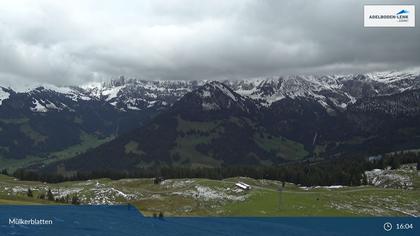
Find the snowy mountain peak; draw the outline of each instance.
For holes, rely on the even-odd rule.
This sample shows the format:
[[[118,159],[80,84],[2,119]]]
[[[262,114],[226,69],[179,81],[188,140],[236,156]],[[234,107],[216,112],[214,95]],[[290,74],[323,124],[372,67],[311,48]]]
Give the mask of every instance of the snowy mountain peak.
[[[199,91],[202,93],[203,97],[210,97],[212,93],[213,94],[217,93],[218,96],[222,95],[226,96],[236,102],[240,99],[241,99],[241,96],[235,93],[226,85],[218,81],[211,81],[203,86]]]
[[[1,105],[3,100],[5,100],[9,98],[11,92],[10,90],[3,87],[0,87],[0,105]]]
[[[259,104],[266,106],[285,98],[302,98],[314,100],[330,111],[338,109],[346,109],[348,105],[354,103],[361,98],[396,94],[406,91],[420,88],[420,73],[403,71],[405,72],[385,72],[350,75],[297,75],[266,78],[218,81],[195,81],[141,80],[123,77],[107,82],[97,82],[89,83],[79,87],[60,87],[46,84],[39,85],[21,86],[17,89],[6,89],[4,85],[0,90],[0,106],[4,105],[13,93],[28,94],[28,96],[46,96],[53,93],[59,94],[75,102],[92,100],[101,101],[109,104],[121,111],[155,109],[160,109],[172,105],[187,93],[197,90],[202,98],[207,98],[213,93],[227,98],[232,102],[238,102],[246,98],[254,99]],[[58,110],[53,107],[48,107],[39,100],[39,104],[46,108],[40,110]],[[210,103],[203,105],[208,109],[215,109],[215,105]],[[48,98],[43,101],[48,100],[54,104],[60,104],[61,101],[57,102]]]
[[[212,81],[205,84],[190,94],[191,98],[186,98],[193,101],[200,106],[203,111],[220,110],[236,110],[247,111],[249,110],[246,98],[235,92],[231,88],[225,84],[221,82],[217,81]]]

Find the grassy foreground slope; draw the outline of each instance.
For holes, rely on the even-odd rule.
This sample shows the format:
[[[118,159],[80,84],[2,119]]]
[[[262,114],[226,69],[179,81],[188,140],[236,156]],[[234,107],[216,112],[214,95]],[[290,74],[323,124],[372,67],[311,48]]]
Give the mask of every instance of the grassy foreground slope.
[[[0,204],[51,204],[51,201],[36,199],[39,195],[51,189],[55,197],[70,196],[77,194],[83,204],[117,204],[130,203],[134,205],[146,215],[162,212],[166,215],[179,216],[420,216],[420,189],[418,185],[420,177],[418,171],[410,170],[403,173],[412,179],[413,186],[407,189],[388,188],[369,186],[349,187],[335,186],[306,188],[287,183],[283,191],[279,192],[280,182],[269,180],[258,180],[241,177],[219,180],[197,179],[176,179],[166,180],[156,186],[151,179],[127,179],[117,180],[103,179],[55,184],[27,181],[19,181],[7,176],[0,176]],[[238,181],[246,182],[253,187],[249,192],[239,189],[233,185]],[[32,198],[26,196],[28,187],[32,189],[34,197]]]

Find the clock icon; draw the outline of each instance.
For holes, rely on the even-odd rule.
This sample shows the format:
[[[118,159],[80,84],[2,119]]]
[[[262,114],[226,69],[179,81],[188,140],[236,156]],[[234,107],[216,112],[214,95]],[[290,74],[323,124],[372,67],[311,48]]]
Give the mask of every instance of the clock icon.
[[[391,231],[392,229],[392,224],[388,222],[384,224],[383,227],[385,231]]]

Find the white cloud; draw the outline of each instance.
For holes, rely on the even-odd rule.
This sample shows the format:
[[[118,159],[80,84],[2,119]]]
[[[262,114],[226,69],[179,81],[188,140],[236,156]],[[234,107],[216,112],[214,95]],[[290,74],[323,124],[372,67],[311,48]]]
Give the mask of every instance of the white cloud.
[[[420,46],[418,42],[420,35],[418,28],[404,29],[363,29],[362,24],[362,3],[349,0],[337,2],[333,0],[311,1],[260,1],[256,0],[242,1],[197,1],[193,0],[179,1],[98,1],[57,1],[40,0],[36,1],[0,1],[0,80],[27,80],[59,84],[74,84],[95,80],[107,79],[121,75],[153,79],[195,79],[240,78],[289,73],[358,72],[382,69],[399,69],[419,65]]]

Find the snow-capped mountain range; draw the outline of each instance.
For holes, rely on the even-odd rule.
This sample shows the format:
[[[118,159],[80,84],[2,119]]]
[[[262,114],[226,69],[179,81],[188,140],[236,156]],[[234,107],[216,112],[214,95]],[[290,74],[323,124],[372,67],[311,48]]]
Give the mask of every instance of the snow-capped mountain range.
[[[14,163],[24,161],[29,157],[39,157],[32,163],[25,163],[19,166],[31,166],[37,169],[47,159],[57,161],[62,157],[55,154],[75,147],[81,149],[64,157],[70,159],[66,165],[69,169],[75,158],[90,149],[99,147],[86,156],[102,158],[100,160],[92,159],[88,167],[95,167],[100,163],[115,167],[117,162],[122,169],[137,165],[131,155],[143,160],[142,153],[147,153],[149,161],[154,160],[199,163],[201,159],[217,163],[222,160],[232,164],[257,163],[270,156],[271,160],[279,160],[279,155],[287,160],[288,156],[310,157],[316,154],[325,156],[344,155],[364,155],[418,148],[420,127],[418,123],[420,91],[420,73],[398,72],[376,73],[351,75],[305,76],[285,76],[273,78],[217,81],[152,81],[121,78],[103,83],[91,83],[80,86],[59,87],[47,84],[27,87],[23,89],[16,86],[0,86],[0,160],[6,158]],[[189,160],[190,150],[197,151],[200,158]],[[81,158],[75,165],[85,166],[86,159]],[[126,157],[125,162],[113,158]],[[220,146],[227,146],[221,152]],[[103,157],[110,158],[103,163]],[[274,146],[283,148],[272,150]],[[371,150],[373,144],[377,149]]]
[[[220,81],[239,95],[253,99],[261,105],[268,106],[277,101],[287,98],[303,98],[315,100],[328,110],[344,109],[350,104],[354,103],[361,98],[397,94],[409,90],[420,89],[420,77],[418,72],[382,72],[376,73],[349,75],[303,76],[285,76],[273,78]],[[55,96],[50,94],[61,95],[75,102],[82,100],[86,101],[90,100],[103,101],[122,111],[135,110],[143,110],[153,108],[159,109],[170,106],[187,93],[192,91],[209,82],[210,81],[152,81],[121,78],[101,83],[91,83],[80,86],[64,87],[59,87],[51,85],[42,85],[30,87],[23,90],[0,86],[0,107],[14,94],[27,94],[32,101],[31,112],[44,112],[62,110],[66,109],[71,110],[71,106]],[[203,98],[209,95],[202,89]],[[224,89],[227,94],[231,91]],[[202,104],[208,107],[209,104]]]

